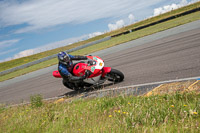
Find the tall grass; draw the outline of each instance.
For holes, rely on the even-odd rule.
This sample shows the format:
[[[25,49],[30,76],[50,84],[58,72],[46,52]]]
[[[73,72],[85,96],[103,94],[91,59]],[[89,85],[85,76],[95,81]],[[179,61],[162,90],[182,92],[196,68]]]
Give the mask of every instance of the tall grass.
[[[34,108],[39,107],[41,107],[43,103],[42,100],[42,96],[38,94],[39,95],[34,95],[30,97],[31,106]]]
[[[38,108],[33,108],[30,106],[26,106],[14,107],[5,109],[0,112],[0,132],[15,132],[19,133],[24,132],[67,132],[65,133],[72,132],[142,132],[200,132],[200,117],[199,113],[200,107],[200,95],[195,93],[176,93],[171,95],[166,94],[161,96],[139,97],[128,96],[110,97],[99,98],[93,99],[79,100],[69,103],[64,102],[62,103],[46,103],[42,106]]]

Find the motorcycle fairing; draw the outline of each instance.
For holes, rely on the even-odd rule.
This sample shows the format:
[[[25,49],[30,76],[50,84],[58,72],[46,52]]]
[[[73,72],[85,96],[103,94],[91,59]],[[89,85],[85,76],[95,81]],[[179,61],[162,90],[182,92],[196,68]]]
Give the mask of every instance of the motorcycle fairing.
[[[83,81],[90,84],[94,84],[93,85],[98,83],[101,77],[101,75],[95,77],[84,79]]]
[[[57,71],[53,71],[53,76],[57,78],[62,78],[58,70]]]
[[[92,73],[88,78],[94,77],[98,76],[102,74],[102,71],[101,71],[104,66],[104,61],[100,58],[97,56],[88,56],[88,58],[96,62],[92,65],[87,66],[89,65],[85,63],[79,63],[74,66],[73,73],[75,76],[83,76],[85,74],[85,70],[88,70],[92,72]]]
[[[79,63],[74,66],[73,71],[73,75],[78,76],[83,76],[85,74],[85,70],[88,70],[92,72],[92,74],[87,78],[89,78],[97,77],[102,75],[102,77],[106,77],[104,76],[111,71],[111,68],[109,67],[104,67],[104,60],[103,60],[97,56],[86,56],[90,59],[95,61],[96,63],[94,65],[88,66],[88,64],[84,63]],[[62,78],[59,72],[60,71],[53,71],[53,76],[57,78]],[[97,80],[96,78],[94,79]]]
[[[104,76],[111,71],[111,67],[105,67],[101,70],[104,71],[102,73],[102,77],[106,77]]]

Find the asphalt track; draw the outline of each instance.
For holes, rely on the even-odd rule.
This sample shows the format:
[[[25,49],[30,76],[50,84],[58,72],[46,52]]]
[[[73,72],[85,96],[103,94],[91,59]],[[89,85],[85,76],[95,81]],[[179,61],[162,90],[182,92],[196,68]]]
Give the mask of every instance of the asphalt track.
[[[92,55],[97,55],[104,59],[105,65],[113,68],[118,69],[125,74],[125,78],[124,82],[115,85],[111,85],[104,88],[109,88],[140,84],[162,81],[185,78],[192,77],[196,77],[200,76],[200,20],[192,23],[178,27],[149,36],[133,41],[119,45],[118,46],[94,53]],[[61,79],[57,79],[52,76],[52,71],[57,69],[56,66],[54,66],[44,69],[10,80],[1,83],[0,88],[0,103],[13,104],[29,101],[31,95],[40,94],[45,98],[57,97],[66,94],[70,94],[72,91],[64,87],[61,82]]]

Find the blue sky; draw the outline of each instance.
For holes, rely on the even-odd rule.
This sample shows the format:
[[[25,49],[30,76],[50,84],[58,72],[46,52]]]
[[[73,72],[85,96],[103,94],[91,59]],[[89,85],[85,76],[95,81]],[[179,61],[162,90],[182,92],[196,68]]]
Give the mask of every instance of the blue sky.
[[[151,1],[143,0],[83,0],[14,0],[0,0],[0,62],[22,57],[66,45],[98,35],[102,34],[108,31],[114,30],[121,27],[144,19],[153,16],[172,10],[199,0],[149,0]]]

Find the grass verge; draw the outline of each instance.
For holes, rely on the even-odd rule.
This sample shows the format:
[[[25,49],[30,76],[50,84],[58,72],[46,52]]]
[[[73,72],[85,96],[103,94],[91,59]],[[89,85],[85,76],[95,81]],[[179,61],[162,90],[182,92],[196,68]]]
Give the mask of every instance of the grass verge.
[[[91,38],[87,40],[83,41],[59,48],[51,50],[50,50],[33,55],[26,57],[21,58],[9,61],[1,63],[0,64],[0,71],[2,71],[18,66],[25,64],[29,62],[43,58],[57,53],[60,51],[62,51],[64,49],[66,50],[74,48],[93,41],[101,39],[108,36],[113,36],[117,34],[131,30],[133,30],[139,27],[156,22],[157,22],[164,19],[174,16],[178,16],[182,13],[187,12],[185,11],[190,11],[194,9],[200,8],[200,2],[198,2],[193,4],[174,10],[173,10],[169,12],[147,19],[144,20],[128,26],[122,28],[117,30],[106,33],[102,35]]]
[[[70,53],[76,55],[76,54],[80,55],[84,55],[97,51],[111,47],[119,44],[133,40],[158,32],[168,29],[184,24],[194,21],[199,20],[200,18],[200,12],[197,12],[184,16],[178,18],[165,22],[149,27],[135,32],[129,33],[131,34],[124,35],[117,37],[111,39],[111,40],[94,45],[77,51]],[[50,60],[49,60],[26,68],[21,70],[16,71],[5,75],[2,75],[0,78],[0,82],[5,80],[13,78],[27,73],[30,72],[56,64],[57,64],[57,59],[55,58]]]
[[[34,107],[30,105],[7,108],[1,107],[0,112],[0,132],[14,132],[18,133],[25,132],[53,132],[51,133],[58,132],[81,132],[85,133],[100,132],[127,132],[125,133],[137,132],[200,132],[200,94],[193,92],[185,93],[177,92],[172,94],[154,95],[148,97],[136,96],[138,97],[128,96],[106,97],[102,98],[79,100],[74,101],[70,103],[69,102],[49,103],[44,103],[39,107]]]

